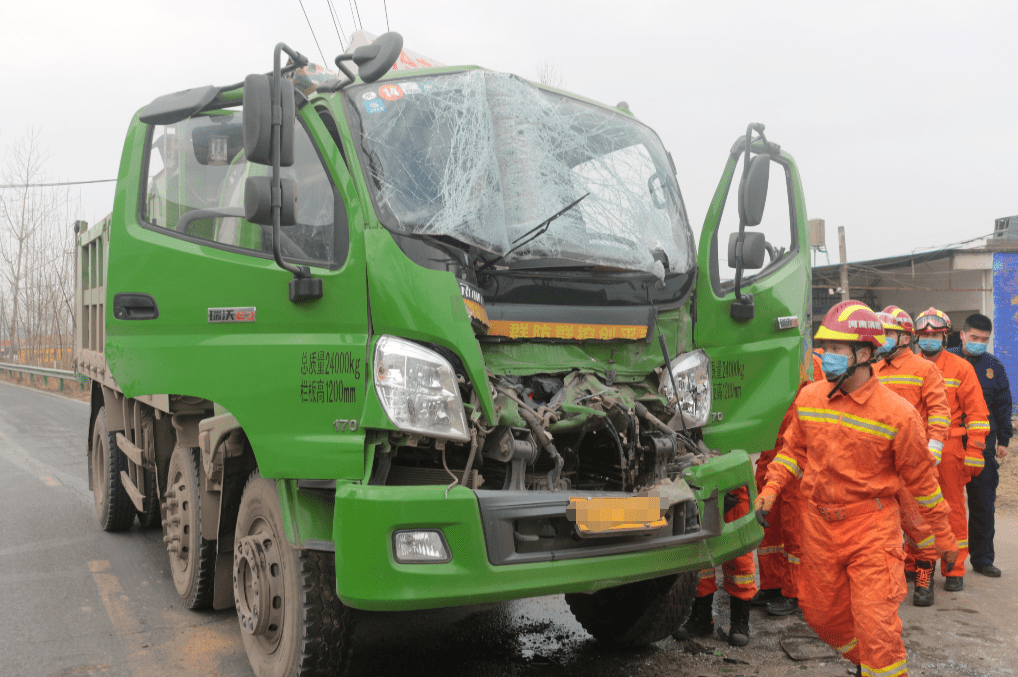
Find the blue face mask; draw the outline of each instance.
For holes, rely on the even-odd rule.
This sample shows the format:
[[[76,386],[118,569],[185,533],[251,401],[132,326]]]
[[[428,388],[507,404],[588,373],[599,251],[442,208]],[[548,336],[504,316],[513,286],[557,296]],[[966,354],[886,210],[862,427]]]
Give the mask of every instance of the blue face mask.
[[[877,349],[877,354],[885,355],[891,352],[895,349],[896,345],[896,339],[892,337],[887,337],[885,342],[882,346]]]
[[[838,377],[842,375],[847,371],[849,364],[849,360],[848,356],[840,355],[826,352],[821,356],[822,365],[822,369],[825,375],[829,377]]]
[[[923,352],[930,353],[938,352],[942,349],[943,343],[942,338],[920,338],[918,341],[918,346]]]
[[[965,342],[964,347],[966,352],[970,355],[977,356],[983,355],[987,349],[987,344],[975,342]]]

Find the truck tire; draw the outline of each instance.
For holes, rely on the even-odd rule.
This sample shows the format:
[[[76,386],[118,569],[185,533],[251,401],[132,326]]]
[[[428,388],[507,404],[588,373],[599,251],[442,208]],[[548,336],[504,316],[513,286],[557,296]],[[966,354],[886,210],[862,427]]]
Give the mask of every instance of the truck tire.
[[[137,515],[139,523],[142,529],[151,529],[160,526],[161,522],[161,512],[158,494],[155,470],[149,470],[144,470],[145,484],[145,495],[144,502],[147,507],[146,511],[137,511]]]
[[[134,520],[135,508],[121,481],[120,473],[126,466],[126,458],[117,445],[115,434],[108,431],[105,407],[101,407],[97,413],[92,440],[90,464],[96,512],[100,525],[105,531],[112,532],[124,531],[132,526]]]
[[[606,589],[590,594],[566,594],[565,599],[576,619],[584,629],[602,643],[621,648],[640,647],[669,637],[689,615],[696,592],[697,576],[695,572],[685,572],[675,575],[662,577]]]
[[[350,662],[354,627],[353,613],[340,601],[336,592],[335,559],[331,553],[292,549],[286,539],[276,482],[263,478],[255,470],[245,486],[237,519],[234,549],[234,594],[242,638],[253,672],[259,677],[301,677],[313,675],[345,676]]]
[[[198,450],[176,446],[171,456],[168,469],[167,490],[165,496],[163,525],[171,572],[175,587],[186,609],[204,609],[212,606],[216,555],[216,542],[201,537],[201,508],[198,463]]]

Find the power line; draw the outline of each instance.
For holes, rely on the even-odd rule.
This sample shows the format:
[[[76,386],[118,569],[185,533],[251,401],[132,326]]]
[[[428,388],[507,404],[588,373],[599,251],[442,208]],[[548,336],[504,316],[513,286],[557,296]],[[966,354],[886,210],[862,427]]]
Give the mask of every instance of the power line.
[[[353,4],[352,0],[348,0],[349,10],[350,8],[353,23],[354,23],[355,30],[358,30],[357,18],[354,12]]]
[[[341,45],[341,49],[345,52],[345,48],[341,32],[342,30],[332,0],[326,0],[328,6],[330,10],[330,14],[332,17],[335,29]]]
[[[389,20],[387,10],[387,4],[386,0],[383,0],[383,7],[385,10],[386,23],[386,27],[387,31],[390,31]]]
[[[67,182],[49,183],[27,184],[12,184],[0,185],[0,188],[44,187],[76,185],[100,183],[117,181],[117,179],[108,179],[104,180],[97,180],[77,181]]]
[[[314,40],[319,49],[322,59],[323,67],[326,62],[323,52],[318,42],[311,23],[309,18],[303,5],[302,0],[298,0],[306,19],[308,24]]]
[[[357,1],[358,0],[353,0],[354,6],[356,8],[357,14],[358,25],[360,26],[361,30],[363,30],[363,26],[359,12],[359,5]]]

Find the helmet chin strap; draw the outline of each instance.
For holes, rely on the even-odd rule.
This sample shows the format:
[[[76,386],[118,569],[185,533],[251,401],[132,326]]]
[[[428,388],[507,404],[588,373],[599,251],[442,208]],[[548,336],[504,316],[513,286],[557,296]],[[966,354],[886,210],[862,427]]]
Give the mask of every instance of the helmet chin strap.
[[[853,356],[856,360],[856,364],[852,365],[841,375],[834,381],[834,385],[827,395],[828,399],[832,398],[834,394],[841,388],[846,380],[852,376],[859,367],[871,365],[884,358],[877,354],[875,350],[871,350],[871,356],[866,362],[859,362],[858,355],[858,348],[853,348]]]
[[[911,342],[898,345],[888,353],[882,358],[878,357],[878,361],[882,359],[888,364],[905,349],[909,348]]]

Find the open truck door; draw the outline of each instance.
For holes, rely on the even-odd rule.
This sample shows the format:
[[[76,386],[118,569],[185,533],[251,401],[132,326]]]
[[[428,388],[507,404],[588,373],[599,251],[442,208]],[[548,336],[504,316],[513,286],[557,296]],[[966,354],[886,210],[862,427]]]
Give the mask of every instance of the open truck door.
[[[792,156],[764,138],[763,125],[754,124],[734,144],[705,220],[698,249],[699,278],[696,291],[694,333],[696,346],[705,350],[711,359],[712,409],[709,424],[702,430],[707,445],[725,452],[737,447],[751,453],[773,447],[780,422],[799,384],[811,375],[811,276],[806,212],[800,176]]]

